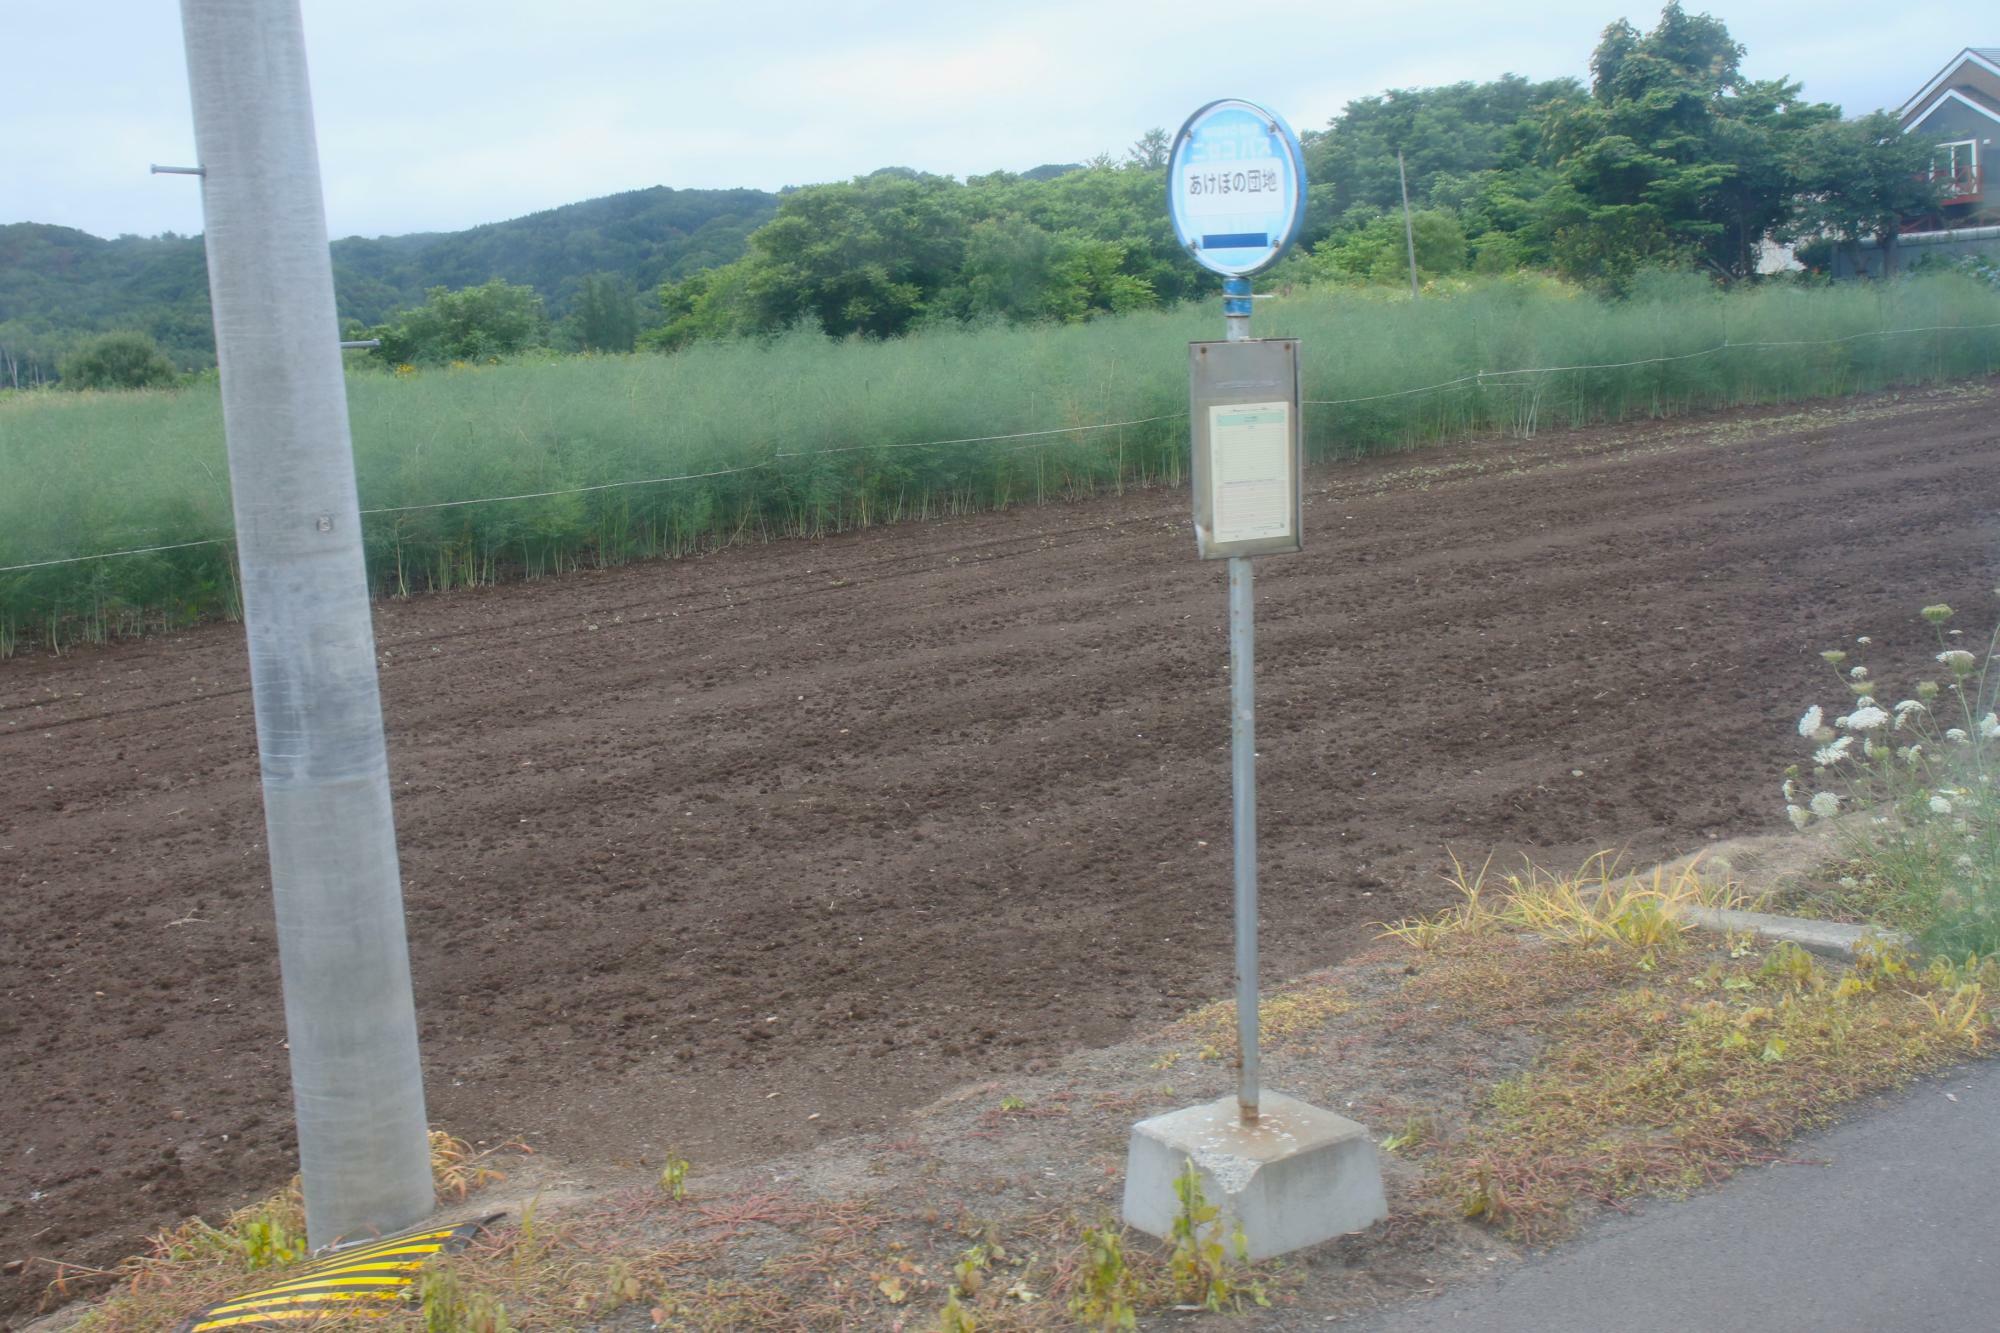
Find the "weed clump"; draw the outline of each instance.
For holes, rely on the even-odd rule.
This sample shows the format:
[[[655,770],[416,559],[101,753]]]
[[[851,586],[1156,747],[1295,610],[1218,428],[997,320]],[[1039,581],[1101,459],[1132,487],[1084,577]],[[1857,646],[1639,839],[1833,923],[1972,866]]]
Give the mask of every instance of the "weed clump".
[[[1520,873],[1507,874],[1497,893],[1487,891],[1490,860],[1472,875],[1454,855],[1451,882],[1464,900],[1433,916],[1408,919],[1384,926],[1382,937],[1397,939],[1427,953],[1449,938],[1480,935],[1503,927],[1526,931],[1559,943],[1607,947],[1636,954],[1647,967],[1657,954],[1675,952],[1691,926],[1683,912],[1689,906],[1728,907],[1739,902],[1733,887],[1708,880],[1692,864],[1674,871],[1659,866],[1644,880],[1621,874],[1614,854],[1602,851],[1587,859],[1577,873],[1558,873],[1527,862]]]
[[[1642,988],[1614,991],[1589,1001],[1562,1021],[1555,1040],[1530,1070],[1493,1088],[1486,1111],[1464,1137],[1442,1146],[1433,1159],[1432,1186],[1465,1216],[1491,1222],[1517,1238],[1543,1241],[1568,1231],[1580,1200],[1612,1205],[1646,1193],[1682,1193],[1724,1177],[1743,1163],[1773,1160],[1791,1135],[1825,1122],[1834,1106],[1978,1053],[1991,1021],[1984,982],[1950,969],[1917,970],[1894,948],[1867,953],[1852,971],[1838,977],[1798,947],[1783,943],[1761,959],[1748,956],[1665,970]]]
[[[1872,641],[1864,635],[1853,649],[1822,652],[1845,697],[1838,710],[1812,704],[1798,720],[1797,734],[1811,750],[1809,761],[1788,768],[1782,788],[1786,814],[1797,829],[1831,821],[1845,853],[1840,881],[1847,905],[1864,909],[1883,923],[1916,932],[1926,950],[1957,957],[2000,953],[2000,751],[2000,670],[1995,669],[2000,627],[1985,636],[1983,643],[1949,627],[1957,612],[1937,603],[1920,611],[1936,642],[1932,672],[1897,699],[1859,658]]]

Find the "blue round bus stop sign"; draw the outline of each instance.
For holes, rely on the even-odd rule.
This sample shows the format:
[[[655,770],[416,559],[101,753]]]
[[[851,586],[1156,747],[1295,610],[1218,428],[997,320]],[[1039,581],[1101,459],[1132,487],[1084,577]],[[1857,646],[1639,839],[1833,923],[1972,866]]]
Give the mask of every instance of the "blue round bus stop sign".
[[[1247,277],[1276,263],[1296,239],[1304,221],[1306,180],[1301,145],[1290,127],[1276,114],[1247,100],[1223,99],[1204,105],[1187,120],[1174,140],[1169,161],[1169,211],[1178,239],[1201,265],[1226,277]]]

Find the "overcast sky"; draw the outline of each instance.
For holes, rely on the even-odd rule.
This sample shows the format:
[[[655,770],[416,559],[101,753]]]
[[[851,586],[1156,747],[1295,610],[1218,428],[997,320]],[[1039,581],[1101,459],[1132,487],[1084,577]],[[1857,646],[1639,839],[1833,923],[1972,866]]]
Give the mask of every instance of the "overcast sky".
[[[330,230],[335,236],[455,229],[645,185],[766,188],[847,177],[891,164],[960,176],[1119,152],[1149,126],[1173,127],[1204,100],[1231,95],[1266,102],[1302,129],[1321,127],[1350,99],[1388,89],[1500,76],[1583,77],[1599,31],[1620,15],[1650,28],[1659,6],[1549,0],[1504,7],[1458,0],[1362,5],[1353,0],[1288,0],[1238,9],[1263,40],[1233,51],[1222,36],[1227,8],[1206,0],[1021,0],[1008,4],[904,0],[772,3],[767,0],[304,0]],[[61,223],[104,235],[201,230],[198,187],[186,178],[148,176],[147,163],[191,163],[193,147],[177,6],[172,0],[82,0],[7,21],[0,37],[0,220]],[[1903,102],[1964,45],[2000,45],[2000,13],[1990,0],[1691,1],[1686,7],[1719,15],[1748,50],[1747,73],[1802,79],[1807,95],[1857,113]]]

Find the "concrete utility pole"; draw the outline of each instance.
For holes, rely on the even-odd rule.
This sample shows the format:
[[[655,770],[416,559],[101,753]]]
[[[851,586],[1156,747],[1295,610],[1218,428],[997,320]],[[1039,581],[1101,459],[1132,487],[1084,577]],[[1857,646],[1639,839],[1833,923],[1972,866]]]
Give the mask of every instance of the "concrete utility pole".
[[[426,1216],[434,1205],[413,999],[329,253],[298,0],[181,0],[203,198],[207,256],[234,505],[309,1240],[313,1246],[402,1227]]]
[[[1407,178],[1402,151],[1399,147],[1397,154],[1403,217],[1405,224],[1409,278],[1413,299],[1420,299],[1417,264],[1414,246],[1413,226],[1407,187]]]

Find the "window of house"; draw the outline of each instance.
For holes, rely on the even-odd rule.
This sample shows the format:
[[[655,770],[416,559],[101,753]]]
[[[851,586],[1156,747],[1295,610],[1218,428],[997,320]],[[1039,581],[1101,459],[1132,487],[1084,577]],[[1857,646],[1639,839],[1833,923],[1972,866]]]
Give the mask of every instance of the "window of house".
[[[1933,160],[1932,179],[1948,180],[1968,190],[1977,187],[1978,144],[1975,139],[1940,144]]]

